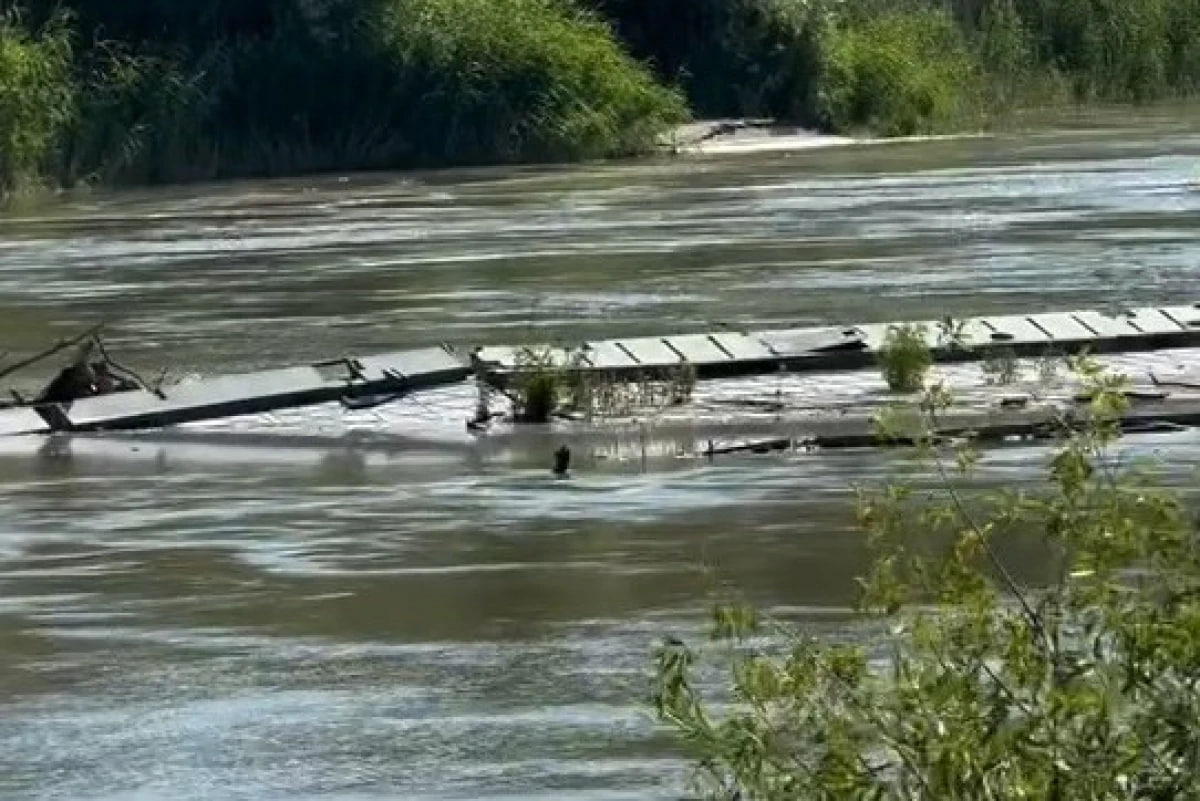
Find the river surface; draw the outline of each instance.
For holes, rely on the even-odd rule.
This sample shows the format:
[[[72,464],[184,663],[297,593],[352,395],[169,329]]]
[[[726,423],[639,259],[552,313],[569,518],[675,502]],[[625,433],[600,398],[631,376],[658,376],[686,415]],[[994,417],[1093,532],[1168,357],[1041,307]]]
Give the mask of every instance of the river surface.
[[[666,634],[700,637],[715,572],[754,601],[817,631],[845,633],[852,578],[864,563],[847,489],[904,468],[900,455],[859,452],[700,459],[584,459],[571,482],[548,476],[554,437],[534,438],[522,448],[488,447],[463,431],[470,391],[458,387],[371,413],[318,409],[149,435],[5,441],[0,454],[0,799],[168,799],[678,799],[684,792],[685,767],[644,707],[652,648]],[[698,330],[720,323],[746,328],[1195,301],[1200,273],[1200,119],[1193,113],[1142,112],[1084,120],[1034,135],[685,158],[642,163],[321,178],[91,194],[0,216],[0,347],[10,360],[93,323],[106,322],[112,351],[147,373],[164,366],[176,375],[225,372],[445,341],[460,345]],[[1184,433],[1137,440],[1186,476],[1200,439]],[[988,453],[984,465],[1000,480],[1035,474],[1041,451],[1013,448]]]

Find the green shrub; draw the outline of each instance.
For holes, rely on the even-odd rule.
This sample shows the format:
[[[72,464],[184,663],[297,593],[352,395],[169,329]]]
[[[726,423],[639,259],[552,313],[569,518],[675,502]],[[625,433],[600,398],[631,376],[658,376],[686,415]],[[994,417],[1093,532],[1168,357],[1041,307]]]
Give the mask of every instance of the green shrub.
[[[990,0],[980,10],[977,44],[981,65],[987,76],[988,87],[993,102],[1003,107],[1016,103],[1035,73],[1035,46],[1033,38],[1024,20],[1018,12],[1015,0]]]
[[[0,14],[0,198],[12,191],[19,182],[33,179],[46,168],[54,153],[62,132],[74,119],[76,96],[70,79],[72,50],[65,17],[55,17],[38,33],[29,32],[15,13]]]
[[[989,351],[981,364],[982,371],[988,384],[1003,385],[1009,385],[1018,381],[1021,376],[1021,367],[1015,352],[1009,348],[998,348]]]
[[[1167,40],[1167,71],[1168,89],[1178,94],[1194,94],[1200,90],[1200,0],[1175,0],[1169,4],[1166,20]]]
[[[932,364],[932,355],[926,342],[926,331],[923,326],[904,325],[890,327],[878,356],[882,374],[889,388],[899,392],[915,392],[921,388],[925,375]]]
[[[919,134],[976,124],[988,113],[1060,99],[1067,84],[1081,100],[1146,100],[1200,89],[1200,0],[244,0],[233,2],[206,0],[23,0],[23,19],[10,14],[0,21],[0,191],[34,177],[140,182],[447,164],[583,159],[644,152],[689,113],[678,86],[705,116],[770,116],[840,132],[866,129],[881,135]]]
[[[652,65],[660,76],[683,87],[698,113],[707,116],[771,116],[836,131],[867,129],[883,134],[911,134],[963,127],[1017,107],[1059,104],[1073,95],[1084,100],[1143,100],[1195,91],[1200,82],[1200,0],[780,0],[587,0],[610,19],[634,53]]]
[[[552,351],[545,349],[536,349],[525,347],[517,352],[515,360],[516,373],[512,383],[513,417],[517,422],[532,424],[546,423],[558,407],[560,392],[565,383],[564,371],[555,363]]]
[[[605,24],[557,0],[397,0],[388,4],[380,20],[382,39],[402,78],[412,86],[410,115],[419,153],[434,160],[501,160],[588,158],[648,151],[657,136],[687,117],[683,98],[655,83],[651,75],[618,46]]]
[[[201,52],[215,42],[236,38],[261,38],[304,17],[306,13],[320,15],[326,8],[357,2],[359,0],[135,0],[19,0],[33,19],[39,22],[51,18],[62,7],[70,9],[83,42],[117,41],[128,44],[152,43],[177,52]]]
[[[60,183],[68,186],[80,180],[91,182],[152,182],[187,176],[177,166],[184,161],[199,169],[199,153],[181,148],[180,137],[195,137],[209,110],[200,84],[201,73],[186,74],[184,67],[172,59],[136,54],[114,42],[97,45],[84,55],[76,70],[76,83],[79,89],[79,115],[64,133],[59,160],[53,168]]]
[[[521,383],[519,408],[515,416],[518,421],[524,423],[546,423],[557,407],[559,383],[557,376],[549,372],[538,372],[524,378]]]
[[[705,117],[768,116],[803,122],[812,122],[813,99],[819,74],[824,0],[809,3],[801,0],[589,0],[588,4],[614,23],[615,29],[634,54],[651,65],[662,79],[682,87],[697,113]]]
[[[1027,1],[1023,14],[1039,40],[1041,61],[1066,73],[1079,99],[1130,100],[1147,100],[1170,93],[1168,70],[1170,8],[1181,6],[1187,0],[1039,0],[1032,4]]]
[[[818,640],[738,606],[717,611],[715,633],[726,642],[732,702],[719,713],[694,682],[698,654],[675,639],[658,651],[654,702],[660,718],[679,734],[696,760],[703,797],[749,801],[895,799],[1179,799],[1200,797],[1200,684],[1200,537],[1181,500],[1152,486],[1143,474],[1113,466],[1111,447],[1123,401],[1118,381],[1080,365],[1095,394],[1088,424],[1066,437],[1049,463],[1044,489],[1022,497],[1009,492],[984,501],[964,494],[950,475],[970,476],[975,453],[929,449],[935,474],[946,477],[940,495],[896,485],[863,497],[859,517],[876,557],[863,584],[862,629],[855,643]],[[1001,556],[1003,540],[1023,535],[1044,544],[1046,567],[1033,587],[1018,581]]]
[[[863,127],[882,135],[894,136],[936,132],[959,123],[972,113],[978,100],[978,69],[961,30],[947,12],[933,9],[884,12],[861,20],[847,19],[834,27],[826,48],[825,67],[819,99],[819,115],[826,128],[845,131]]]
[[[32,69],[18,89],[0,91],[23,98],[25,117],[6,113],[5,121],[20,120],[27,139],[40,132],[36,153],[26,141],[19,156],[5,161],[25,169],[61,144],[62,158],[52,167],[62,181],[85,177],[143,182],[441,164],[575,159],[624,155],[651,150],[658,136],[687,117],[681,96],[657,84],[647,70],[624,52],[605,25],[559,0],[258,0],[238,4],[156,1],[140,4],[136,13],[120,4],[73,0],[86,37],[117,35],[119,40],[95,40],[74,65],[73,80],[82,106],[77,125],[51,129],[27,110],[59,107],[34,92]],[[62,55],[51,78],[64,78],[71,59],[65,36],[40,43],[6,32],[6,59],[22,54]],[[36,13],[48,15],[51,4],[36,0]]]

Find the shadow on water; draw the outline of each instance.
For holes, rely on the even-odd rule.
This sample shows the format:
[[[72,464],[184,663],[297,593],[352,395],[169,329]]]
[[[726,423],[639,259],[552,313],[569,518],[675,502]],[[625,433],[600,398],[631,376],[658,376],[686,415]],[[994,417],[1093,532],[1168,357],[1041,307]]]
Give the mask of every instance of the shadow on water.
[[[328,408],[147,435],[0,442],[0,798],[62,799],[225,798],[677,798],[681,765],[641,707],[650,650],[661,635],[699,633],[716,574],[817,631],[849,633],[846,610],[864,546],[852,523],[850,486],[910,473],[903,455],[863,452],[732,457],[711,463],[684,456],[686,437],[654,450],[645,470],[627,447],[580,448],[571,482],[550,476],[555,435],[475,441],[462,427],[471,398],[456,393],[357,417]],[[112,320],[112,343],[139,368],[167,364],[177,373],[226,371],[446,340],[462,344],[697,329],[717,319],[741,326],[855,321],[1177,300],[1192,291],[1200,249],[1195,128],[1153,120],[1082,125],[1054,134],[584,167],[310,179],[83,196],[0,221],[0,342],[15,355],[98,319]],[[1134,448],[1162,459],[1176,484],[1191,482],[1195,435],[1136,437]],[[984,472],[995,481],[1021,480],[1045,455],[1035,448],[989,451]],[[864,391],[834,375],[787,386],[797,399]],[[1010,558],[1032,571],[1037,551],[1017,543]],[[705,397],[755,393],[760,385],[732,383]]]

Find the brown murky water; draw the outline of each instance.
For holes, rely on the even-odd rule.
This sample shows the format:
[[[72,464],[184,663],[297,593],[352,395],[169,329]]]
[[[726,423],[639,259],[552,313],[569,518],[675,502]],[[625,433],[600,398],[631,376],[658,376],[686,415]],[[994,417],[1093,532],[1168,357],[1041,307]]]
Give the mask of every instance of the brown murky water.
[[[641,706],[650,651],[660,635],[702,627],[710,563],[759,603],[790,612],[806,625],[838,629],[863,549],[848,515],[848,485],[889,475],[900,457],[875,453],[761,456],[708,463],[675,459],[586,461],[570,483],[549,479],[550,436],[515,447],[474,442],[461,429],[470,391],[457,387],[379,411],[346,416],[334,408],[195,427],[168,434],[0,442],[0,799],[678,798],[682,767]],[[572,168],[462,171],[239,184],[88,196],[0,217],[0,344],[17,355],[92,322],[109,321],[109,339],[129,362],[179,373],[228,371],[444,340],[460,344],[698,329],[719,322],[742,326],[839,322],[1194,299],[1200,275],[1200,133],[1194,113],[1087,121],[1039,135]],[[1188,434],[1139,439],[1186,474],[1198,439]],[[1034,450],[990,452],[986,464],[999,479],[1027,474]]]

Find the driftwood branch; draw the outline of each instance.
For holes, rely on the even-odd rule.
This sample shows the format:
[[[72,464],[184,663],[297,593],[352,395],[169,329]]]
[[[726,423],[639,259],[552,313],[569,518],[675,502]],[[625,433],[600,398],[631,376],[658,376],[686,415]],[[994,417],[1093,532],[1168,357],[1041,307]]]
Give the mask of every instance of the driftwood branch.
[[[94,339],[99,332],[103,329],[105,324],[101,323],[87,330],[72,338],[61,340],[54,345],[39,353],[10,365],[0,368],[0,379],[4,378],[54,355],[66,349],[77,345],[89,339]]]
[[[717,455],[726,455],[742,453],[764,454],[773,451],[782,451],[796,446],[792,438],[773,438],[759,441],[753,441],[737,445],[717,447],[710,439],[704,455],[710,458]]]
[[[161,387],[162,381],[165,377],[165,372],[156,384],[152,385],[141,377],[137,372],[113,360],[108,353],[102,341],[97,336],[94,340],[102,359],[112,368],[132,379],[145,390],[154,394],[162,400],[166,399]]]

